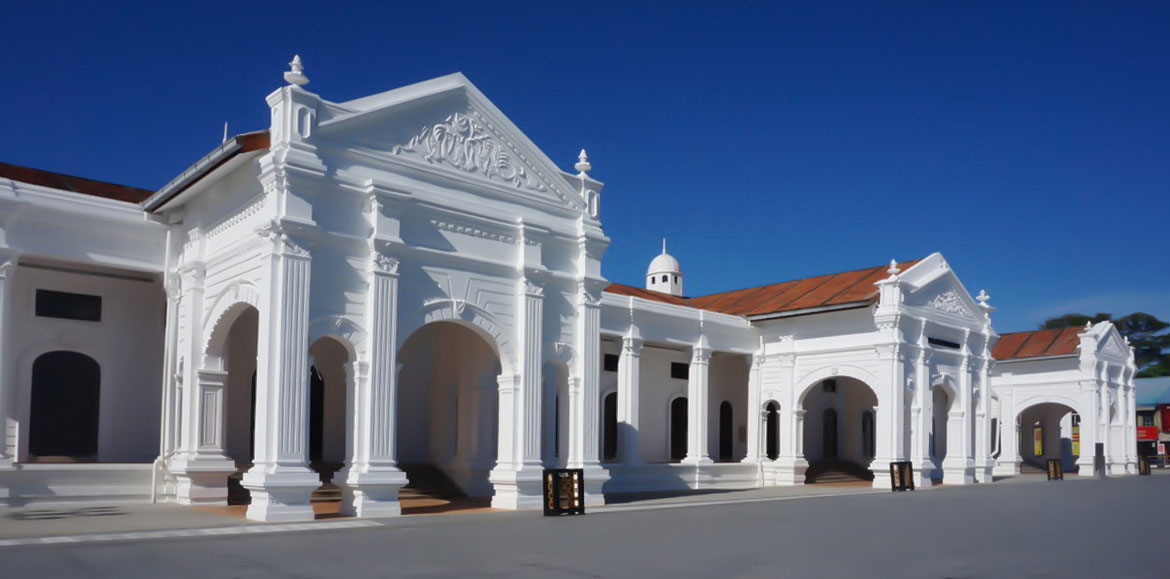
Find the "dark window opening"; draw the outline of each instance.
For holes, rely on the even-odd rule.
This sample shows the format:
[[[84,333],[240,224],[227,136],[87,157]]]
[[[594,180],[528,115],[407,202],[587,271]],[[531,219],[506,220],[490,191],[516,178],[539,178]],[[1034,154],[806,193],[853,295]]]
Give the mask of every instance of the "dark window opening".
[[[689,378],[689,366],[687,363],[671,362],[671,378],[676,379],[681,379],[685,380]]]
[[[319,463],[322,458],[324,434],[324,415],[325,381],[314,365],[310,370],[310,397],[309,404],[310,408],[309,419],[309,463]]]
[[[87,321],[101,321],[102,300],[100,296],[37,289],[36,294],[36,301],[35,308],[37,316]]]
[[[948,348],[953,349],[960,349],[960,344],[950,341],[934,338],[928,338],[928,343],[935,346]]]
[[[837,389],[837,385],[836,380],[831,379],[825,380],[822,384],[822,391],[825,393],[836,393]]]
[[[605,354],[603,359],[604,361],[604,371],[614,372],[618,372],[619,362],[619,356],[615,354]]]
[[[553,453],[554,457],[559,457],[560,437],[560,409],[559,394],[554,397],[554,446]]]
[[[837,441],[837,412],[833,409],[825,409],[823,413],[823,459],[834,459],[838,456]]]
[[[862,423],[863,451],[866,457],[871,458],[876,457],[876,451],[875,442],[876,444],[875,430],[874,415],[872,411],[867,410],[862,413]]]
[[[669,279],[670,278],[666,275],[663,275],[661,280],[663,283],[667,283]]]

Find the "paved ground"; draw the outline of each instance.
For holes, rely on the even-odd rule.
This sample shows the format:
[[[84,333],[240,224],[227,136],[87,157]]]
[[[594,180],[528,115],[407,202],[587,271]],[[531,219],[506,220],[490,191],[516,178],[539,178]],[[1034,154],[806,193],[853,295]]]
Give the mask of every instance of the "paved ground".
[[[503,576],[732,576],[845,577],[858,575],[916,577],[1170,577],[1170,561],[1159,557],[1165,534],[1160,502],[1170,495],[1170,476],[1046,482],[1040,477],[1026,477],[993,485],[942,488],[912,493],[872,493],[847,487],[841,496],[810,496],[811,491],[775,496],[764,493],[705,495],[689,501],[661,499],[579,517],[547,518],[528,512],[394,518],[375,521],[329,521],[299,526],[290,532],[0,548],[0,574],[11,576],[327,577],[492,575]],[[361,522],[359,528],[339,528],[334,525]],[[719,499],[736,499],[723,504],[699,506]],[[260,525],[248,529],[280,529]]]

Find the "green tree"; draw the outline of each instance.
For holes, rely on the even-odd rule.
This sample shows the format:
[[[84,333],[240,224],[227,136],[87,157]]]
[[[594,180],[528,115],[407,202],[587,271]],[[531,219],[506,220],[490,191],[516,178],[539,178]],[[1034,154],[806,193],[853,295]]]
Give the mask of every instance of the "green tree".
[[[1101,313],[1091,316],[1080,314],[1067,314],[1047,320],[1040,325],[1040,329],[1050,329],[1083,326],[1090,321],[1095,324],[1110,320],[1122,336],[1128,338],[1135,352],[1135,362],[1139,369],[1138,377],[1170,376],[1170,355],[1165,354],[1170,345],[1170,334],[1165,331],[1170,327],[1170,323],[1160,320],[1152,315],[1141,312],[1137,312],[1114,320],[1111,314]]]

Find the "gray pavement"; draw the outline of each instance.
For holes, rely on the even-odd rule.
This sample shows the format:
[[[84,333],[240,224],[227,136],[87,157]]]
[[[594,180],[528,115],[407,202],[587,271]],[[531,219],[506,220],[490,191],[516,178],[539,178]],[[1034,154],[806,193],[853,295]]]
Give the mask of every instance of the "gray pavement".
[[[1158,555],[1164,541],[1160,516],[1153,516],[1170,490],[1170,476],[1048,482],[1041,477],[1025,477],[1003,484],[949,487],[911,493],[865,493],[835,496],[767,495],[754,490],[721,504],[700,506],[714,497],[700,495],[687,506],[675,500],[639,501],[637,508],[602,510],[583,517],[547,518],[528,512],[386,518],[369,527],[343,529],[303,526],[299,532],[0,548],[0,573],[6,576],[336,577],[490,575],[523,576],[714,576],[848,577],[858,575],[912,577],[1170,577],[1170,565]]]

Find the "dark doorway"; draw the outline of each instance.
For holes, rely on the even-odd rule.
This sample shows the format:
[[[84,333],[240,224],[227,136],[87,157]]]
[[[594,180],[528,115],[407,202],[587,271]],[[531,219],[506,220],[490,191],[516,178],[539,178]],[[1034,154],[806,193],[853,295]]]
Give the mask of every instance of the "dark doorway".
[[[670,459],[675,462],[680,461],[686,457],[687,446],[688,403],[686,397],[678,397],[671,402],[670,413]]]
[[[313,365],[310,369],[309,432],[309,463],[320,463],[322,458],[324,435],[325,382],[317,368]]]
[[[774,402],[770,402],[766,408],[766,455],[771,460],[777,460],[779,453],[779,406]]]
[[[733,453],[733,408],[729,401],[723,401],[720,406],[719,425],[719,461],[724,462],[731,462]]]
[[[617,393],[611,393],[606,395],[603,404],[603,449],[602,460],[611,461],[616,459],[618,442],[617,413]]]
[[[41,355],[33,362],[30,404],[30,427],[28,452],[37,457],[55,456],[79,459],[93,459],[97,456],[100,406],[100,366],[95,360],[81,353],[66,351],[56,351]]]
[[[862,413],[862,446],[865,457],[870,458],[875,457],[876,453],[875,441],[876,443],[874,415],[872,411],[867,410]]]
[[[837,433],[837,416],[836,409],[824,409],[823,418],[823,459],[834,459],[838,456]]]

